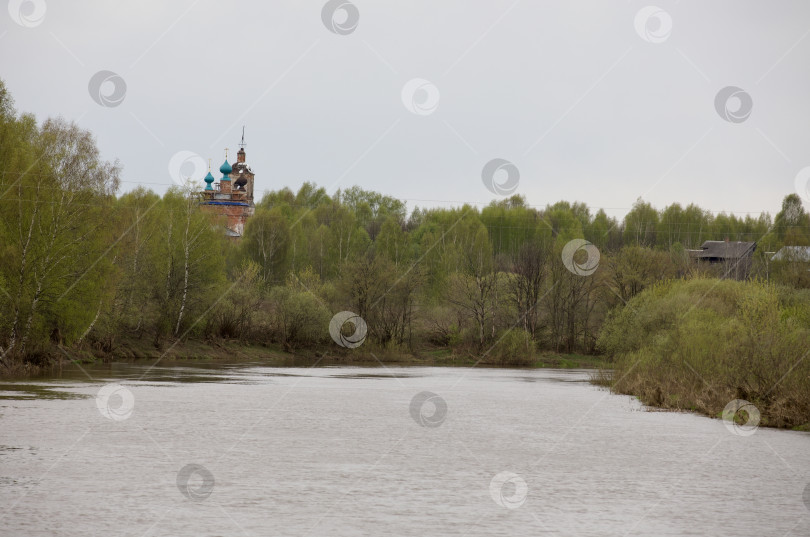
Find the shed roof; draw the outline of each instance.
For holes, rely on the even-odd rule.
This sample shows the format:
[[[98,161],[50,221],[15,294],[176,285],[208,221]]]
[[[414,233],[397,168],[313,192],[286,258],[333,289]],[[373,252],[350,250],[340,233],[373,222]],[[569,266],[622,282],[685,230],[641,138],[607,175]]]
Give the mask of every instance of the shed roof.
[[[738,259],[751,255],[756,247],[756,243],[743,241],[705,241],[701,246],[701,250],[695,250],[690,252],[694,257],[699,258]]]
[[[771,259],[775,261],[783,260],[800,261],[805,261],[810,262],[810,246],[784,246],[778,251],[776,253]]]

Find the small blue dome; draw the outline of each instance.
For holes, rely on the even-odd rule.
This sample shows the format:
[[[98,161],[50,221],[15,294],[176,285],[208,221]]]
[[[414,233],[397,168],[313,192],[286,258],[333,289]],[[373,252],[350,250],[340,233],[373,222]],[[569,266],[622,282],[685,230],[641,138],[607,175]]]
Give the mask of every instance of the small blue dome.
[[[219,169],[222,174],[226,176],[229,175],[232,171],[232,167],[226,159],[225,162],[221,165],[220,169]]]
[[[212,183],[214,182],[214,178],[211,173],[210,170],[204,179],[205,184],[206,182],[206,190],[212,190]]]

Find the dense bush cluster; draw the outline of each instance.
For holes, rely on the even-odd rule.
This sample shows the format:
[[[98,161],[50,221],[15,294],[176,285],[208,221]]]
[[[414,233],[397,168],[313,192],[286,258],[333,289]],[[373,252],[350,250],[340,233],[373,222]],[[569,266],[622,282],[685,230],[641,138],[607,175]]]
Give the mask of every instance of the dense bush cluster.
[[[799,426],[810,422],[810,289],[799,290],[765,283],[698,278],[682,281],[672,280],[655,284],[629,301],[626,307],[614,310],[604,325],[599,340],[600,347],[616,360],[612,378],[614,390],[639,396],[644,402],[669,408],[690,409],[717,416],[732,399],[742,399],[754,403],[763,415],[763,424],[777,426]]]

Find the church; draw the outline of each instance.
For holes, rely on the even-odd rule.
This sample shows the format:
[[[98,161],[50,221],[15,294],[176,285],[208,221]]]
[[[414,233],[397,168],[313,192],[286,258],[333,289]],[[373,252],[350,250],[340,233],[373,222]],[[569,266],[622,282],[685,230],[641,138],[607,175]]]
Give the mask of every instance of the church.
[[[203,211],[224,218],[228,237],[237,240],[243,236],[246,221],[255,212],[254,197],[254,173],[246,161],[245,143],[243,134],[236,162],[232,166],[228,161],[228,152],[226,148],[225,161],[219,169],[222,176],[217,183],[210,170],[204,180],[206,185],[202,193],[201,207]]]

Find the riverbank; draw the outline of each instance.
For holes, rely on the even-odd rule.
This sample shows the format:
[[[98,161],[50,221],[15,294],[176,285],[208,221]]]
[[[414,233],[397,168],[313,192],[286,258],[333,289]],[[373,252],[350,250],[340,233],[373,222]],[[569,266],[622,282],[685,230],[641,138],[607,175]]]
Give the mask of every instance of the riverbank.
[[[337,349],[333,346],[302,349],[290,352],[280,346],[248,344],[231,340],[208,342],[189,340],[157,347],[145,339],[132,339],[121,342],[112,352],[86,348],[70,348],[54,346],[12,369],[0,370],[0,378],[11,379],[46,375],[50,372],[71,364],[82,365],[117,362],[226,362],[230,363],[259,362],[278,367],[307,367],[323,365],[365,365],[434,366],[528,368],[597,369],[608,369],[610,365],[603,357],[576,354],[538,353],[521,365],[509,365],[496,363],[468,354],[458,353],[447,347],[426,347],[414,352],[405,352],[397,350],[365,348],[351,349]]]

